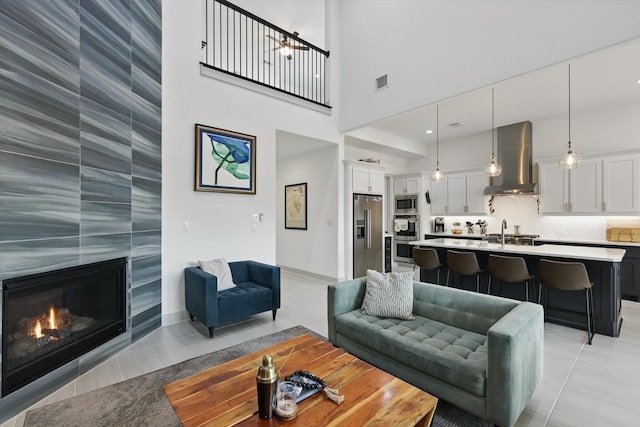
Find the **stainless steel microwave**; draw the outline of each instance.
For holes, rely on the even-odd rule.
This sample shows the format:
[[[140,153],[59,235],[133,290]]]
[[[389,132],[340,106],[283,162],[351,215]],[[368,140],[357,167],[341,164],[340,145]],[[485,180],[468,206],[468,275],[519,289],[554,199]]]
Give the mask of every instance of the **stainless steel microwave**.
[[[395,214],[418,214],[418,194],[409,194],[407,195],[399,195],[395,196]]]

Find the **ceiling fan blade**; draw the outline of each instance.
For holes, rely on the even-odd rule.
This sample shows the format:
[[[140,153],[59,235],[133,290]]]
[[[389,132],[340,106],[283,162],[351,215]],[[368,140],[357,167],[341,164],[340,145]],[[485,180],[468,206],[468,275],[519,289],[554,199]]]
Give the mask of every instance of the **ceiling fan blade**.
[[[281,49],[281,47],[277,47],[275,48],[271,49],[274,51]]]
[[[298,50],[309,50],[309,47],[305,46],[290,46],[290,48]]]
[[[265,37],[269,38],[279,43],[280,43],[280,40],[270,35],[265,35]]]

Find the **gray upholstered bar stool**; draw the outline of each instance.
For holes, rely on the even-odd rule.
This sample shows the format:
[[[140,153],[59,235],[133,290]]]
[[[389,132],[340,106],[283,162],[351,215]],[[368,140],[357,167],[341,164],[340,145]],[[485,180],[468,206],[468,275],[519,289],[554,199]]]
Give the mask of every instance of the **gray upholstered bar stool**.
[[[535,277],[529,273],[525,260],[521,257],[513,257],[490,254],[488,261],[488,271],[489,275],[488,284],[488,289],[487,293],[490,294],[491,290],[492,279],[494,278],[501,282],[514,283],[520,283],[524,282],[525,288],[526,301],[529,301],[529,282]]]
[[[449,250],[447,252],[447,265],[448,269],[447,276],[447,286],[449,286],[449,280],[451,271],[460,275],[476,275],[476,291],[479,292],[479,274],[484,271],[479,266],[475,252],[461,252]]]
[[[422,248],[414,247],[413,249],[414,271],[416,266],[428,270],[436,270],[437,274],[437,284],[439,284],[440,268],[445,267],[441,263],[438,254],[436,250],[431,248]]]
[[[592,290],[593,284],[590,280],[584,263],[578,262],[563,262],[541,259],[539,262],[539,275],[540,283],[555,289],[569,291],[585,291],[587,321],[588,343],[592,345],[592,338],[595,334],[595,329],[593,307],[593,297]],[[538,302],[540,302],[540,293],[539,291]]]

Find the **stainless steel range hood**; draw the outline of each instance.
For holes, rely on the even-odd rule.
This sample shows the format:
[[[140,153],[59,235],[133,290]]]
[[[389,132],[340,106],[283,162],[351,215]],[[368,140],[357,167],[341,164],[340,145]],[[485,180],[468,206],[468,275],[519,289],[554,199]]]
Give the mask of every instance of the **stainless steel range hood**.
[[[532,124],[529,120],[497,128],[497,158],[502,167],[502,172],[500,176],[490,178],[489,186],[485,188],[484,195],[537,194],[537,184],[533,182],[532,169]]]

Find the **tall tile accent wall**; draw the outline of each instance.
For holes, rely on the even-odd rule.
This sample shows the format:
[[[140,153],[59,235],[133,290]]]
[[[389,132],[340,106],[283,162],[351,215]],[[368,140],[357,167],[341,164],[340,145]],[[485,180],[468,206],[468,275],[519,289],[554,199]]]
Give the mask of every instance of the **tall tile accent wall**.
[[[136,340],[161,325],[161,50],[162,43],[161,0],[132,1],[67,0],[4,2],[0,10],[0,197],[0,280],[13,277],[124,256],[129,257],[129,342]],[[0,399],[0,407],[5,406],[7,399]]]

